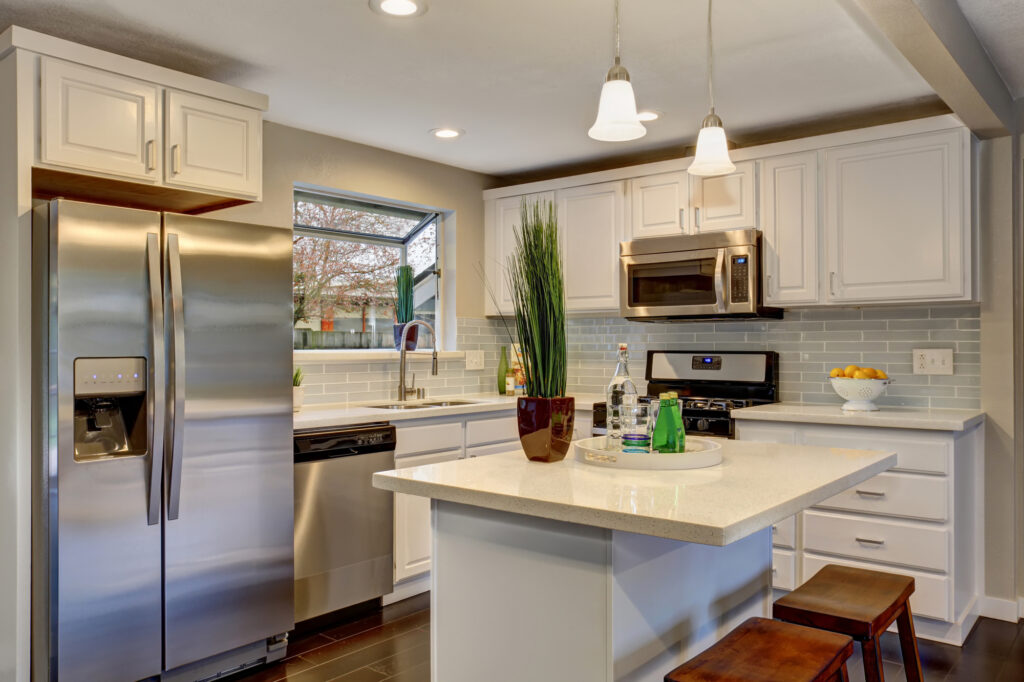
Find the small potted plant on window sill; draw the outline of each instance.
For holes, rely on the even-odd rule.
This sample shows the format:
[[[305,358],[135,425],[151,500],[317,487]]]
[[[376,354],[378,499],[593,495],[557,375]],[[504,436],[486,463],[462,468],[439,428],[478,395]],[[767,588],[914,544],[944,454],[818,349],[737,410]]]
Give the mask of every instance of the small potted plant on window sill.
[[[295,367],[293,374],[293,412],[297,413],[300,411],[303,403],[304,395],[304,388],[302,385],[304,374],[301,367]]]
[[[414,320],[415,316],[414,309],[414,276],[412,266],[402,265],[397,268],[395,275],[395,295],[394,302],[396,322],[394,326],[394,337],[396,350],[401,350],[402,333],[406,325]],[[418,336],[419,324],[410,328],[406,340],[406,351],[416,350]]]
[[[526,396],[517,399],[517,422],[522,446],[530,461],[555,462],[563,460],[571,444],[574,420],[574,398],[565,396],[567,380],[566,310],[562,259],[555,208],[551,202],[528,204],[524,201],[521,208],[521,224],[515,228],[515,248],[507,263],[507,279],[512,296],[517,335],[520,342],[525,380]]]

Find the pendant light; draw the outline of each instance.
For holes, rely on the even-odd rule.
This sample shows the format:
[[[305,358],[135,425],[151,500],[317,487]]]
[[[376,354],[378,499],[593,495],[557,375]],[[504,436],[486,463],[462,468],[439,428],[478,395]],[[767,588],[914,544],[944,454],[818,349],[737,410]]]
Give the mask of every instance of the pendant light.
[[[644,136],[647,131],[638,118],[634,92],[630,82],[628,71],[620,64],[619,13],[619,0],[615,0],[614,6],[615,20],[614,29],[615,51],[614,63],[607,73],[606,81],[602,86],[597,117],[587,134],[593,139],[612,142],[633,140]]]
[[[689,174],[699,176],[716,176],[729,174],[736,170],[729,157],[726,137],[720,117],[715,113],[713,83],[712,5],[712,0],[708,0],[707,39],[707,75],[710,109],[709,113],[703,120],[698,136],[695,159],[687,170]]]

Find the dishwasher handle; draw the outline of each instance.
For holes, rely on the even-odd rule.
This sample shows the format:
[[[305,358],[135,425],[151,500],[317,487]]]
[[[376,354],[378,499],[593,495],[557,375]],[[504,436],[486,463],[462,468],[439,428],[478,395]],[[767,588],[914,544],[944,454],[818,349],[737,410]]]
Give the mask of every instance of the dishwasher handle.
[[[294,442],[294,463],[303,463],[385,452],[394,452],[396,444],[396,429],[390,425],[376,425],[355,427],[313,430],[295,433]]]

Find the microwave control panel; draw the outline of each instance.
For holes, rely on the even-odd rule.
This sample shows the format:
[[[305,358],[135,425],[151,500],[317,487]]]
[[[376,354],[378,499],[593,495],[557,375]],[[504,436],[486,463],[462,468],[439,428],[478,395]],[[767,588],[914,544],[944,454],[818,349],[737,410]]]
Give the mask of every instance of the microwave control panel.
[[[744,255],[731,257],[730,279],[731,281],[731,292],[730,301],[733,303],[748,303],[750,300],[749,271],[750,265],[748,256]]]

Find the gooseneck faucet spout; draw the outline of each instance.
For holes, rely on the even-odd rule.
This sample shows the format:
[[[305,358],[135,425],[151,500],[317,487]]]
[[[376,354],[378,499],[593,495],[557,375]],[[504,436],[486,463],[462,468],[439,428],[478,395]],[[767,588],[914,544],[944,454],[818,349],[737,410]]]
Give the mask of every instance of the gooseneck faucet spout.
[[[405,325],[402,333],[400,345],[400,360],[399,377],[398,400],[403,401],[407,400],[407,394],[411,392],[415,396],[415,388],[406,386],[406,366],[407,362],[406,351],[406,341],[410,329],[417,325],[425,327],[430,333],[433,340],[432,363],[431,374],[436,376],[438,372],[437,340],[432,327],[429,323],[421,320],[413,320]]]

